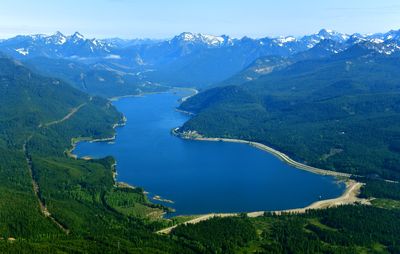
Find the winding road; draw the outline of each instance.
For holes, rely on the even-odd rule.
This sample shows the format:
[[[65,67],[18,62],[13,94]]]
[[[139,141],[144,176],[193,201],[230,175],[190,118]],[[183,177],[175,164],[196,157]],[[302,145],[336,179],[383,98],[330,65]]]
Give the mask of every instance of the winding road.
[[[25,157],[31,179],[33,192],[38,201],[40,210],[43,215],[48,218],[66,234],[70,234],[70,230],[64,226],[54,218],[47,208],[40,196],[40,187],[34,177],[34,170],[32,166],[32,160],[27,148],[27,145],[34,135],[34,133],[32,133],[25,142],[22,147]],[[41,124],[37,127],[40,128],[47,127],[61,123],[68,120],[74,115],[83,107],[88,104],[85,102],[71,109],[70,112],[61,119],[49,122],[44,124]],[[92,97],[88,100],[91,101]]]
[[[57,120],[47,123],[44,124],[45,127],[48,127],[57,124],[61,123],[69,119],[83,107],[88,104],[86,103],[84,103],[74,108],[65,116],[61,119]],[[38,127],[42,127],[44,125],[42,125]]]

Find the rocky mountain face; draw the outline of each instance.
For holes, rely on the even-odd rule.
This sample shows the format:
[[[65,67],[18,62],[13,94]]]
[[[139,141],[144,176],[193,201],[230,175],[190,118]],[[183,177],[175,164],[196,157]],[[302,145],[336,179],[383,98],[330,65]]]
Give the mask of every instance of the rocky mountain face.
[[[291,36],[272,38],[268,37],[255,39],[247,37],[239,38],[232,38],[226,35],[217,36],[184,32],[168,40],[154,40],[148,39],[126,40],[117,38],[107,39],[89,39],[77,32],[68,36],[58,32],[53,35],[23,35],[0,41],[0,51],[9,56],[24,61],[34,62],[45,58],[49,61],[67,61],[72,64],[82,64],[92,71],[106,72],[108,75],[99,75],[97,80],[110,86],[117,81],[126,85],[142,85],[148,82],[157,85],[205,87],[223,81],[250,66],[257,60],[270,57],[302,58],[326,57],[337,54],[354,46],[356,50],[371,49],[378,54],[391,55],[400,53],[400,31],[393,30],[388,32],[369,35],[354,34],[350,35],[330,30],[323,29],[317,33],[298,38]],[[88,92],[94,92],[99,84],[95,84],[93,89]],[[114,76],[112,80],[107,80],[105,76]],[[79,75],[84,76],[88,74],[83,71]],[[76,71],[71,71],[72,75],[77,75]],[[75,85],[79,88],[84,89],[82,85]],[[110,90],[120,88],[111,87]]]

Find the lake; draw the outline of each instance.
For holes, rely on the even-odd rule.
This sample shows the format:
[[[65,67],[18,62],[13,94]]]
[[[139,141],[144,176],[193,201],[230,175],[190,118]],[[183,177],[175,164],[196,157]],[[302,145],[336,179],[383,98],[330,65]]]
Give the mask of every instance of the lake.
[[[287,164],[270,154],[245,144],[186,140],[171,135],[171,129],[181,126],[190,117],[186,114],[178,112],[174,109],[179,105],[179,100],[186,92],[181,92],[155,94],[138,97],[123,98],[112,103],[128,118],[126,126],[118,128],[115,142],[111,143],[103,142],[80,142],[74,151],[77,156],[88,156],[96,158],[112,155],[116,158],[118,176],[116,180],[142,187],[149,193],[150,200],[155,194],[169,200],[173,200],[174,204],[162,203],[177,210],[173,215],[236,212],[246,212],[266,210],[277,210],[304,207],[320,199],[336,198],[344,192],[344,184],[338,182],[332,177],[319,175],[297,169]]]

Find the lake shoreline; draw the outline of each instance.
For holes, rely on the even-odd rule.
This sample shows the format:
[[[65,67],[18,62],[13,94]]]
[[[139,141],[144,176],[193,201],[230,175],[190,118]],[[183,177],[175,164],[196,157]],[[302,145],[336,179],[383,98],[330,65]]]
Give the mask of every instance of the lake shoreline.
[[[117,135],[116,132],[116,128],[125,126],[128,120],[123,114],[122,119],[112,125],[112,129],[114,130],[113,136],[109,137],[99,138],[96,139],[92,137],[79,137],[71,139],[71,147],[65,151],[66,155],[71,158],[76,159],[90,160],[94,158],[88,156],[80,157],[73,153],[76,147],[79,142],[91,142],[89,143],[98,142],[110,142],[115,141]],[[107,99],[111,102],[119,101],[117,100],[128,98],[136,98],[143,97],[147,95],[159,94],[166,93],[172,93],[176,90],[187,90],[193,92],[189,95],[181,98],[180,103],[199,93],[197,89],[193,88],[179,87],[169,87],[169,90],[165,91],[153,92],[148,92],[136,94],[119,96],[111,97]],[[119,185],[131,188],[137,188],[132,185],[124,182],[118,182],[117,179],[118,174],[117,169],[117,162],[116,160],[112,167],[112,171],[114,183],[115,186],[119,186]],[[175,203],[171,200],[163,199],[158,200],[157,198],[154,200],[162,201],[166,201],[166,203]],[[145,195],[149,194],[145,190]]]
[[[269,152],[288,164],[298,168],[300,164],[302,168],[301,169],[309,171],[313,173],[338,177],[338,176],[343,177],[340,173],[331,171],[327,171],[320,169],[310,167],[306,165],[296,162],[291,159],[286,155],[278,151],[259,143],[236,139],[209,138],[201,137],[192,138],[184,137],[180,136],[177,132],[178,128],[176,128],[172,131],[174,135],[179,136],[183,138],[201,141],[225,142],[238,143],[244,143],[255,147],[264,151]],[[71,140],[72,148],[67,152],[72,158],[78,159],[79,157],[73,153],[74,150],[79,142],[102,142],[113,141],[116,137],[116,132],[112,137],[106,138],[97,139],[89,138],[76,138]],[[179,90],[189,90],[194,92],[191,95],[184,97],[186,100],[198,93],[197,89],[187,88],[176,88]],[[113,125],[113,129],[125,125],[127,120],[124,115],[123,120],[118,122]],[[147,95],[147,94],[136,95],[132,96],[123,96],[118,98],[114,98],[114,101],[125,98],[130,97],[141,97]],[[116,179],[117,171],[115,165],[113,167],[113,176],[115,184],[117,185],[119,184]],[[175,108],[176,111],[187,114],[190,114],[190,112],[186,112]],[[173,87],[170,91],[166,92],[157,92],[157,94],[162,93],[173,93]],[[250,214],[262,214],[265,212],[251,212]],[[349,179],[350,175],[347,173],[344,177]],[[239,213],[227,213],[231,216]],[[79,159],[92,159],[89,157],[84,158]],[[182,102],[182,98],[178,101]],[[147,93],[149,94],[156,94],[154,93]],[[134,188],[133,186],[129,185],[129,186]],[[305,209],[304,207],[299,209]]]
[[[291,214],[300,214],[305,213],[309,210],[325,209],[335,207],[342,205],[352,205],[357,204],[370,205],[370,200],[358,197],[362,187],[364,184],[351,179],[350,180],[351,174],[344,173],[328,170],[312,167],[295,161],[285,154],[261,143],[238,139],[218,138],[211,138],[202,136],[195,131],[184,133],[179,132],[179,126],[171,131],[173,135],[183,139],[197,141],[220,142],[239,143],[246,144],[271,154],[288,164],[298,169],[325,176],[332,176],[345,183],[346,188],[340,197],[316,201],[307,206],[300,208],[270,211],[260,211],[237,213],[213,213],[202,215],[200,215],[194,219],[185,222],[181,224],[176,225],[157,231],[158,234],[168,234],[176,227],[180,225],[193,224],[197,223],[217,217],[228,217],[239,216],[243,214],[253,218],[262,216],[266,213],[270,213],[276,215]],[[181,111],[182,113],[191,114],[191,112]]]
[[[148,92],[143,92],[136,94],[132,94],[117,96],[111,97],[107,99],[112,102],[117,101],[121,99],[128,98],[142,97],[148,95],[156,94],[169,93],[173,92],[173,90],[188,90],[193,92],[193,93],[187,96],[181,98],[180,101],[183,102],[190,98],[191,97],[199,93],[199,91],[198,90],[194,88],[180,87],[169,87],[169,90],[162,91]]]
[[[168,234],[175,228],[180,225],[194,224],[211,219],[215,217],[233,217],[240,216],[244,214],[249,217],[252,218],[263,216],[267,213],[275,215],[294,214],[303,214],[310,210],[326,209],[336,207],[343,205],[353,205],[359,203],[365,205],[370,205],[370,200],[366,199],[359,198],[358,195],[361,188],[364,184],[349,179],[345,181],[346,185],[346,189],[341,196],[336,198],[317,201],[305,207],[301,208],[287,209],[283,210],[269,211],[243,212],[244,213],[213,213],[202,215],[200,215],[194,219],[157,231],[156,233],[161,234]]]
[[[127,119],[123,114],[122,121],[119,121],[113,124],[114,136],[96,139],[92,137],[82,137],[72,138],[71,143],[71,148],[65,151],[68,157],[75,158],[73,159],[78,159],[77,155],[73,154],[73,152],[79,142],[110,142],[116,140],[116,133],[115,129],[118,127],[122,127],[127,124]],[[181,87],[169,87],[169,90],[165,91],[153,92],[148,92],[136,94],[127,95],[111,97],[107,99],[111,102],[114,102],[125,98],[129,98],[142,97],[147,95],[167,93],[171,93],[175,90],[186,90],[194,92],[187,96],[180,99],[181,103],[182,102],[199,93],[198,89],[193,88]],[[180,111],[181,113],[190,114],[190,112]],[[86,156],[87,159],[90,159],[90,156]],[[175,110],[179,111],[178,109]]]
[[[116,138],[116,133],[115,129],[119,127],[122,127],[126,125],[127,119],[124,115],[119,122],[117,122],[112,125],[113,132],[114,130],[113,136],[109,137],[102,138],[98,138],[96,139],[92,137],[82,137],[72,138],[71,141],[71,145],[70,149],[66,150],[65,152],[69,158],[78,159],[80,158],[75,154],[73,152],[79,142],[111,142],[115,140]],[[84,156],[86,157],[81,157],[81,159],[93,159],[89,156]]]
[[[179,132],[179,127],[172,129],[172,134],[183,139],[198,141],[221,142],[237,143],[246,144],[271,154],[288,164],[298,169],[310,172],[317,174],[337,177],[350,178],[352,174],[345,173],[313,167],[296,161],[292,159],[286,154],[264,144],[256,142],[245,140],[239,139],[219,138],[215,138],[205,137],[199,134],[195,131],[183,132],[184,133]]]

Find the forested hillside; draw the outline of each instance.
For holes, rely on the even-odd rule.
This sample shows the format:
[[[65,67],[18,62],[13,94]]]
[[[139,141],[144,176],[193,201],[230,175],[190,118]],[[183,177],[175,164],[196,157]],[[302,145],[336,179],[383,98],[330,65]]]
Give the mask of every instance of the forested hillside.
[[[149,220],[147,214],[156,212],[161,213],[164,208],[150,204],[145,197],[142,189],[128,189],[116,186],[113,177],[114,158],[106,158],[98,160],[78,160],[68,157],[65,151],[70,148],[72,138],[100,138],[109,137],[114,134],[113,125],[121,120],[121,116],[109,102],[103,99],[88,96],[57,79],[44,77],[34,73],[18,62],[5,58],[0,58],[1,97],[0,114],[1,131],[0,136],[0,245],[1,253],[54,253],[58,251],[69,253],[109,253],[113,252],[148,253],[177,251],[181,253],[192,253],[190,249],[184,248],[175,241],[153,234],[154,230],[164,225],[154,220]]]
[[[344,253],[348,254],[359,253],[400,253],[400,242],[398,236],[400,227],[398,218],[400,210],[388,210],[363,206],[344,206],[333,209],[310,211],[302,215],[289,215],[276,216],[266,213],[263,217],[253,218],[215,218],[208,221],[193,225],[180,226],[173,230],[172,235],[182,238],[182,241],[195,248],[201,253],[265,253],[282,254],[291,253],[295,254],[312,253]]]
[[[299,61],[281,70],[264,75],[252,81],[245,82],[240,85],[219,87],[207,90],[191,98],[181,105],[181,109],[198,114],[187,122],[181,130],[196,130],[201,134],[212,137],[240,138],[264,143],[284,152],[298,160],[319,167],[363,175],[378,175],[383,178],[400,179],[400,156],[398,146],[400,131],[400,89],[399,58],[395,55],[380,54],[364,45],[355,45],[347,50],[329,57]]]

